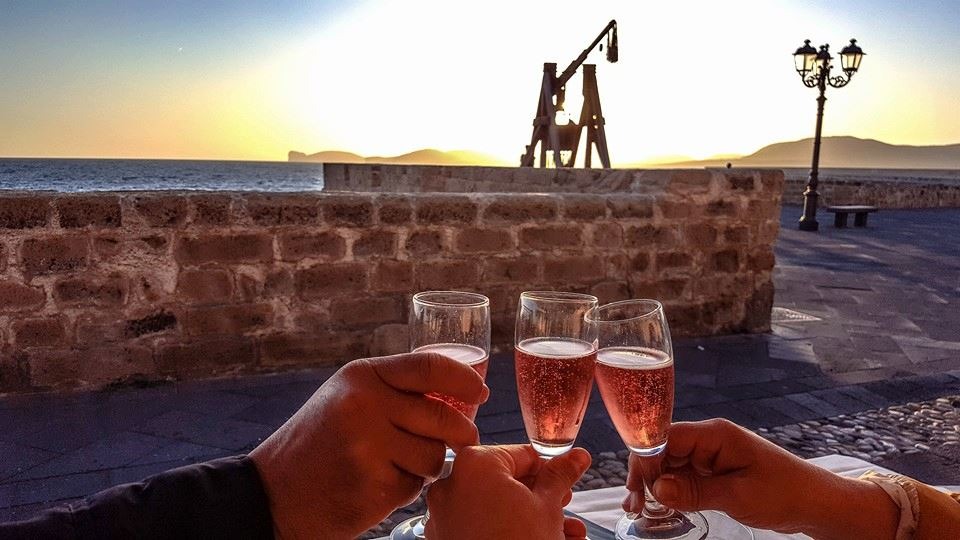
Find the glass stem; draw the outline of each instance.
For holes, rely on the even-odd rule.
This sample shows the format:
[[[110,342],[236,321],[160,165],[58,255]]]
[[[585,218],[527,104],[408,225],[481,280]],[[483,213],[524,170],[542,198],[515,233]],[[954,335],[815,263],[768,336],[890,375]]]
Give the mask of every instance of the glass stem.
[[[652,493],[652,486],[661,473],[661,467],[664,455],[662,451],[654,455],[645,456],[638,454],[641,475],[643,482],[645,499],[642,514],[644,517],[656,519],[670,517],[674,511],[658,502]]]

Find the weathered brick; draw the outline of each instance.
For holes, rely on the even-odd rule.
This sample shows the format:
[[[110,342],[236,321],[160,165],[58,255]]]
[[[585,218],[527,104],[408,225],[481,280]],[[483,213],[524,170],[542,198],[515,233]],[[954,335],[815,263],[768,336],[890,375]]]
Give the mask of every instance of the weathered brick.
[[[686,245],[692,248],[710,248],[716,244],[717,236],[717,229],[712,225],[705,223],[700,223],[696,224],[688,224],[683,227],[683,231]]]
[[[107,235],[98,236],[93,239],[94,252],[99,259],[106,260],[117,256],[122,253],[122,239],[113,234],[105,234]]]
[[[167,310],[160,310],[155,312],[126,320],[124,327],[124,335],[129,338],[137,338],[146,335],[152,335],[177,329],[178,320],[175,314]]]
[[[657,246],[662,247],[674,245],[678,243],[677,232],[674,228],[661,226],[647,225],[641,226],[630,226],[626,231],[624,241],[625,246],[632,248],[641,247]]]
[[[733,190],[748,191],[753,191],[755,187],[755,181],[753,176],[747,175],[728,174],[726,178],[727,178],[729,188]]]
[[[41,227],[46,227],[49,223],[51,212],[51,199],[47,196],[42,195],[34,196],[10,196],[2,195],[0,199],[0,228],[13,229],[21,229]]]
[[[424,290],[432,289],[439,290],[450,289],[475,285],[478,279],[478,261],[438,261],[426,263],[418,263],[415,268],[415,280],[419,289]]]
[[[160,372],[181,375],[208,375],[232,368],[256,365],[256,350],[253,339],[239,336],[207,339],[191,343],[179,343],[160,345],[157,357],[157,368]]]
[[[720,272],[735,272],[739,270],[739,252],[735,250],[723,250],[712,255],[711,262],[711,266],[713,270]]]
[[[613,302],[630,299],[631,298],[630,291],[626,283],[621,281],[606,281],[594,285],[590,290],[590,294],[598,298],[601,305]]]
[[[290,333],[281,333],[264,336],[260,341],[260,350],[261,364],[268,366],[295,365],[341,365],[355,359],[367,356],[367,344],[370,336],[356,333],[330,332],[321,334],[315,333],[304,334]]]
[[[175,257],[178,262],[187,265],[196,265],[213,262],[231,263],[248,262],[264,262],[273,260],[273,245],[272,238],[269,234],[249,233],[239,233],[237,234],[213,234],[180,238],[175,249]]]
[[[223,226],[231,224],[233,221],[231,213],[231,197],[220,195],[204,194],[188,197],[193,207],[193,212],[192,223],[196,225],[207,226]]]
[[[585,256],[572,256],[545,260],[543,272],[544,280],[549,282],[586,283],[592,282],[603,277],[603,266],[601,261],[595,257]]]
[[[373,296],[375,297],[359,298],[353,297],[333,300],[330,306],[330,320],[333,325],[348,328],[389,323],[398,323],[406,320],[406,312],[403,303],[399,297],[385,296]]]
[[[25,274],[32,275],[67,272],[86,267],[88,251],[88,239],[84,236],[63,235],[55,237],[25,240],[21,248],[21,260]]]
[[[240,299],[246,302],[252,302],[261,298],[264,290],[264,283],[259,270],[248,269],[245,271],[242,270],[237,272],[234,278],[235,288]]]
[[[239,304],[233,305],[202,307],[187,310],[183,324],[184,331],[189,335],[204,335],[227,334],[235,335],[269,326],[272,322],[273,316],[273,310],[271,304]]]
[[[352,250],[352,254],[356,257],[383,257],[395,255],[397,247],[397,236],[394,232],[379,230],[364,231],[360,236],[353,241]]]
[[[409,351],[409,328],[407,324],[387,324],[377,327],[374,331],[369,353],[372,356],[385,356],[403,353]]]
[[[380,223],[393,225],[410,223],[413,213],[412,204],[408,198],[402,197],[382,197],[378,199],[378,214]]]
[[[30,378],[32,384],[36,387],[53,387],[69,385],[90,385],[99,386],[112,382],[152,376],[155,372],[152,350],[144,346],[134,345],[115,345],[85,349],[33,349],[28,353]]]
[[[597,223],[592,226],[592,230],[590,238],[590,246],[597,248],[605,248],[609,249],[620,248],[623,244],[623,234],[622,227],[617,223]]]
[[[413,263],[406,261],[385,260],[377,263],[375,268],[371,284],[372,290],[377,291],[389,292],[398,291],[410,291],[413,286]]]
[[[299,270],[296,275],[296,283],[298,294],[303,298],[308,300],[325,298],[338,295],[350,295],[367,289],[367,266],[363,264],[349,263],[327,264],[314,266],[306,269]]]
[[[249,195],[245,199],[247,214],[254,224],[262,226],[285,225],[309,225],[317,223],[319,214],[317,197],[303,195],[271,194],[269,195]]]
[[[103,227],[119,227],[123,224],[119,197],[112,195],[78,195],[58,198],[55,202],[58,208],[60,226],[64,228],[80,228],[88,226]]]
[[[316,257],[331,261],[342,259],[346,253],[346,239],[334,232],[307,233],[299,232],[281,234],[278,238],[280,246],[281,259],[288,261],[295,261],[305,258],[311,258]]]
[[[738,211],[736,203],[730,200],[717,200],[708,204],[706,208],[706,214],[712,216],[727,216],[732,217],[737,215]]]
[[[410,233],[405,242],[405,249],[409,254],[418,256],[435,254],[444,250],[445,244],[445,240],[442,231],[434,230],[415,230]]]
[[[63,317],[51,317],[47,318],[39,318],[15,320],[12,326],[15,344],[18,348],[31,347],[47,347],[64,346],[68,344],[68,338],[65,328],[65,321]]]
[[[536,257],[525,256],[518,258],[488,258],[483,261],[483,283],[511,282],[520,282],[531,283],[539,280],[539,263]]]
[[[0,241],[0,272],[5,271],[8,263],[7,258],[8,260],[8,251],[5,245]]]
[[[616,218],[639,218],[644,219],[653,217],[654,200],[653,197],[644,195],[622,194],[617,194],[608,196],[608,204],[612,216]]]
[[[762,250],[751,253],[748,260],[748,269],[755,271],[768,271],[773,269],[775,265],[775,258],[772,249],[767,248]]]
[[[324,220],[328,223],[340,226],[354,226],[361,227],[370,226],[373,222],[374,209],[372,201],[369,197],[350,195],[329,195],[321,199],[320,205],[322,209]]]
[[[468,197],[446,196],[431,196],[429,197],[418,197],[417,202],[417,221],[422,224],[466,224],[473,223],[477,216],[477,204]]]
[[[687,252],[660,252],[656,254],[656,261],[657,269],[660,270],[671,268],[686,268],[691,266],[693,260],[691,254]]]
[[[188,201],[186,197],[177,195],[155,195],[151,194],[133,197],[133,205],[137,212],[149,227],[177,227],[185,223],[188,212]]]
[[[285,268],[283,269],[278,269],[268,272],[265,278],[263,294],[267,297],[288,297],[293,295],[295,291],[295,284],[293,272]]]
[[[745,243],[749,241],[749,228],[746,226],[740,225],[728,226],[724,231],[724,240],[729,243],[740,244]]]
[[[456,246],[458,251],[465,253],[496,252],[501,252],[511,250],[514,248],[512,236],[508,230],[500,229],[469,228],[460,230],[456,234]]]
[[[682,219],[687,218],[694,214],[697,207],[693,202],[686,201],[659,200],[656,205],[660,208],[662,216],[666,219]]]
[[[586,221],[606,217],[607,207],[606,201],[602,197],[595,195],[564,194],[562,200],[563,217],[569,220],[577,220]]]
[[[758,283],[747,304],[744,314],[743,329],[749,332],[762,332],[769,331],[770,327],[770,315],[774,300],[774,285],[770,280],[762,283]]]
[[[186,300],[191,303],[227,303],[233,294],[233,286],[231,274],[223,269],[206,269],[194,270],[186,269],[178,273],[176,293]]]
[[[711,182],[712,174],[710,171],[701,169],[697,170],[675,170],[671,171],[670,181],[667,188],[669,192],[680,193],[701,193],[709,191]]]
[[[103,306],[118,306],[124,304],[127,294],[128,286],[126,280],[117,275],[102,278],[96,277],[79,277],[63,279],[56,282],[53,289],[53,296],[58,303],[65,304],[96,305]]]
[[[644,272],[649,268],[650,264],[650,257],[648,253],[644,252],[638,252],[635,256],[631,258],[630,269],[636,272]]]
[[[520,248],[526,250],[535,250],[561,248],[577,248],[583,245],[580,226],[562,225],[551,225],[553,226],[530,227],[520,230]]]
[[[690,286],[690,280],[686,278],[673,278],[658,280],[640,279],[631,281],[631,296],[638,298],[651,298],[665,302],[677,300],[684,298]]]
[[[552,220],[558,215],[557,198],[548,195],[520,194],[512,195],[508,197],[498,197],[491,202],[483,212],[483,219],[492,221],[534,222],[540,220]]]

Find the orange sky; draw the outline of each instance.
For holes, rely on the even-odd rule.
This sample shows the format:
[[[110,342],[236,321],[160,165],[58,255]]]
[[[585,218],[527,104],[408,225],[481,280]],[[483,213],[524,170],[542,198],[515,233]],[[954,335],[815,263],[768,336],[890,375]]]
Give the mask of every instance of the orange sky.
[[[528,140],[544,60],[566,66],[613,16],[620,22],[620,63],[607,64],[600,53],[594,54],[612,159],[620,163],[674,156],[701,158],[723,153],[749,153],[768,143],[812,136],[816,93],[802,85],[792,67],[791,53],[806,38],[830,42],[836,52],[853,36],[867,53],[860,72],[846,89],[829,90],[824,135],[853,135],[903,144],[960,143],[960,61],[948,52],[958,50],[959,12],[922,1],[903,8],[896,2],[674,2],[668,3],[551,1],[473,3],[411,0],[403,2],[371,1],[342,5],[325,1],[306,8],[292,1],[269,7],[240,2],[229,14],[206,8],[193,14],[132,3],[122,14],[101,8],[74,7],[76,14],[42,7],[17,9],[0,24],[0,49],[12,53],[0,58],[0,156],[157,157],[284,160],[288,150],[315,151],[340,148],[368,155],[393,155],[419,148],[472,149],[515,162]],[[568,100],[577,98],[579,81],[568,86]]]

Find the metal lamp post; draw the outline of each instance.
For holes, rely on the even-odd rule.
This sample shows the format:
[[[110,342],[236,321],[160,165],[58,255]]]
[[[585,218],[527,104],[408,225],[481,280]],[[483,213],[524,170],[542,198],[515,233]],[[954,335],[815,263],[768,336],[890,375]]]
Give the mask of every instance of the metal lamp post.
[[[817,204],[819,195],[817,191],[822,122],[826,89],[827,85],[837,88],[847,85],[859,68],[864,52],[856,43],[856,39],[851,39],[849,44],[841,52],[841,66],[846,78],[842,75],[830,76],[833,58],[829,53],[829,44],[821,45],[819,51],[810,45],[810,40],[805,40],[804,45],[796,50],[794,57],[797,71],[806,87],[819,89],[816,127],[811,169],[804,196],[803,214],[799,222],[799,229],[806,231],[818,231],[818,224],[816,217]]]

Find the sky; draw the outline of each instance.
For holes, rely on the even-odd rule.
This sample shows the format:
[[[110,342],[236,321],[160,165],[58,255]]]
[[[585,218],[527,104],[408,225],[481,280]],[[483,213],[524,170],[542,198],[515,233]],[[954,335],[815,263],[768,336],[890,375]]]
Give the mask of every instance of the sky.
[[[0,0],[0,157],[130,157],[285,160],[288,151],[346,150],[365,155],[395,155],[422,148],[480,151],[514,163],[529,140],[544,61],[557,62],[562,70],[614,17],[619,23],[620,62],[611,65],[600,52],[593,53],[611,157],[617,163],[748,154],[767,144],[813,136],[817,92],[802,85],[790,55],[806,39],[829,44],[835,55],[854,36],[867,54],[859,72],[845,89],[828,89],[823,135],[850,135],[899,144],[952,144],[960,140],[960,0],[836,0],[622,1],[514,0],[196,1],[100,1]],[[568,104],[577,107],[580,80],[568,83]]]

